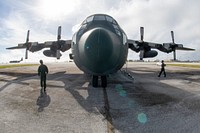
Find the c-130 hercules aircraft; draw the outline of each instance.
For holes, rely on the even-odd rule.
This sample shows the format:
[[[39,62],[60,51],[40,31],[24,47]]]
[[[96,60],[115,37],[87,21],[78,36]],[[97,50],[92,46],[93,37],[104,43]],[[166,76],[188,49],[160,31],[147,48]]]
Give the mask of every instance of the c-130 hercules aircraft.
[[[175,50],[193,50],[195,49],[186,48],[181,44],[174,43],[174,36],[172,30],[172,43],[164,43],[162,44],[143,41],[144,31],[143,27],[140,28],[141,40],[132,40],[128,39],[125,33],[122,29],[118,24],[117,21],[110,16],[105,14],[95,14],[86,18],[82,23],[79,30],[73,35],[72,40],[61,40],[61,26],[58,27],[58,32],[57,41],[47,41],[43,43],[33,42],[29,42],[29,30],[28,30],[26,42],[18,44],[18,46],[14,47],[6,48],[9,49],[18,49],[25,48],[26,50],[25,58],[28,59],[28,51],[35,52],[40,50],[44,48],[50,48],[50,50],[44,50],[43,53],[46,56],[51,57],[55,57],[59,60],[61,55],[60,51],[65,52],[71,48],[72,52],[70,55],[70,59],[73,59],[78,68],[87,73],[92,75],[92,83],[93,87],[98,87],[98,78],[101,77],[101,86],[106,88],[107,84],[107,75],[114,73],[121,69],[127,59],[128,51],[129,48],[136,52],[140,52],[139,56],[141,61],[144,58],[151,58],[157,56],[157,51],[151,49],[154,48],[160,50],[160,51],[168,53],[173,51],[175,54]]]

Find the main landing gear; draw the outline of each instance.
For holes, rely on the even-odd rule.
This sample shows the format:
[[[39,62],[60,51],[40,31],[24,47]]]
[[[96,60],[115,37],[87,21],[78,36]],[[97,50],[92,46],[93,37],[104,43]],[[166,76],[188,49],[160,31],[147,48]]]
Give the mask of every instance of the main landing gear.
[[[107,76],[101,76],[101,86],[104,88],[108,87],[107,86]],[[94,87],[98,87],[98,76],[93,75],[92,80],[92,86]]]

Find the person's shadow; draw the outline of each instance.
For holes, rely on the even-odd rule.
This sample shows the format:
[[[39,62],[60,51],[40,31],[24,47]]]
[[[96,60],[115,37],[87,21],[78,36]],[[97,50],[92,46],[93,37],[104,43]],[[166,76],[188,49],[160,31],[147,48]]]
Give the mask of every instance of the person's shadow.
[[[42,112],[46,106],[47,107],[49,105],[51,100],[49,95],[46,94],[41,92],[40,95],[37,100],[37,104],[39,107],[38,108],[38,112]]]

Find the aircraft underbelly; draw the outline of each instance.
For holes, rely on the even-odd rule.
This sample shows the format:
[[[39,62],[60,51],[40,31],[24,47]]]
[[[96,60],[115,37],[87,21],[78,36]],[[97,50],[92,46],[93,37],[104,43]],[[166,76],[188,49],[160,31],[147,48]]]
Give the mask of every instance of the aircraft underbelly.
[[[90,31],[89,31],[82,36],[77,47],[78,47],[74,60],[78,67],[85,72],[94,75],[105,75],[116,72],[118,70],[122,67],[126,59],[127,53],[127,47],[121,43],[119,37],[115,34],[105,29],[101,28],[97,28]]]

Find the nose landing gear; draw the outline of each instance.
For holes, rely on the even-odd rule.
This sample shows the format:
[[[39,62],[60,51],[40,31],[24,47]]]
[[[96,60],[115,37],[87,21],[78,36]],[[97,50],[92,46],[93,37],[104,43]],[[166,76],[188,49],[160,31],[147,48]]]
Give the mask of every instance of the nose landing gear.
[[[101,76],[101,86],[104,88],[108,87],[107,86],[107,76],[103,75],[105,76]],[[92,80],[92,86],[94,87],[98,87],[98,76],[93,75]]]

